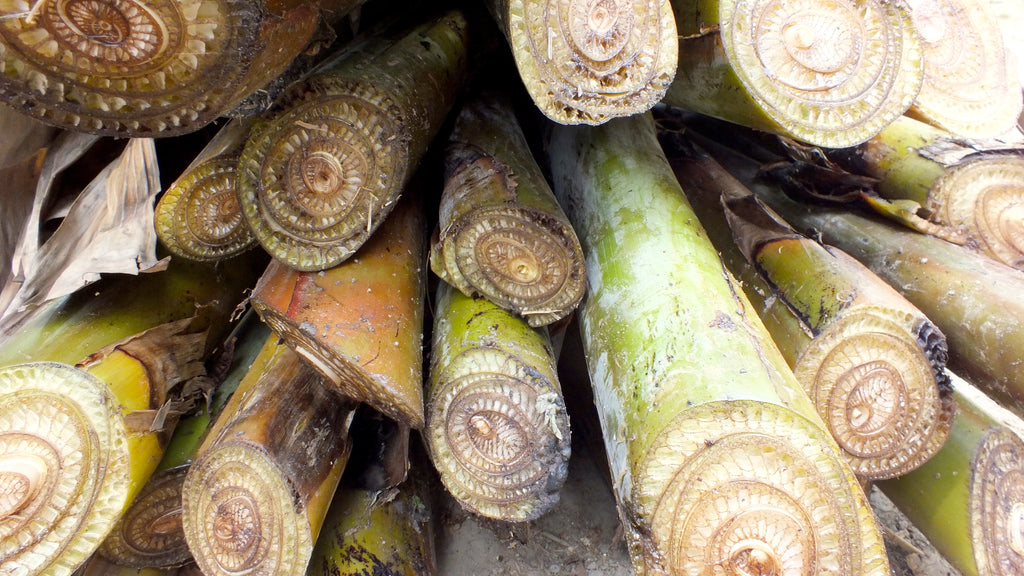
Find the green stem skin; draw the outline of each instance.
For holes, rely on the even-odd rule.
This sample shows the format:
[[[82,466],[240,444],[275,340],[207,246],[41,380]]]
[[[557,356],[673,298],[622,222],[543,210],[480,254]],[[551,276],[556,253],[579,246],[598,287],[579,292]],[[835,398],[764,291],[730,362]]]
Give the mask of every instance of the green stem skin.
[[[66,297],[44,305],[0,345],[0,365],[42,360],[73,364],[92,353],[112,343],[155,326],[199,314],[202,321],[193,325],[197,330],[206,325],[210,328],[206,343],[208,352],[227,332],[229,317],[245,296],[245,291],[254,285],[265,262],[265,256],[253,252],[223,262],[216,266],[173,259],[165,271],[132,275],[111,275],[88,287]]]
[[[578,318],[615,489],[637,574],[661,574],[707,570],[709,565],[736,572],[793,570],[797,573],[887,574],[888,568],[878,529],[856,480],[811,404],[734,280],[730,278],[688,204],[657,142],[651,115],[615,120],[589,131],[557,126],[548,145],[555,191],[573,222],[587,255],[588,293]],[[784,567],[782,558],[800,558],[798,566]],[[786,478],[783,471],[800,469],[799,480]],[[770,461],[783,453],[789,464]],[[793,525],[793,513],[807,521]],[[751,512],[751,497],[761,503]],[[788,544],[772,546],[777,536]]]
[[[835,148],[848,147],[866,140],[909,109],[923,79],[920,45],[905,8],[890,3],[865,0],[830,2],[777,2],[750,0],[672,0],[680,39],[678,71],[662,102],[667,104],[822,146]]]
[[[534,520],[557,503],[559,491],[567,476],[570,447],[569,421],[557,375],[555,359],[547,333],[529,327],[525,321],[482,298],[469,298],[443,282],[438,285],[427,401],[426,438],[432,460],[449,492],[465,507],[484,516],[512,521]]]
[[[401,33],[375,35],[332,56],[282,96],[280,108],[267,115],[267,124],[258,127],[242,152],[237,178],[238,194],[245,218],[261,245],[278,260],[300,271],[318,271],[340,264],[359,248],[389,214],[444,120],[464,82],[467,68],[468,33],[465,15],[453,11]]]
[[[183,525],[188,545],[201,569],[208,575],[227,575],[245,571],[261,575],[302,575],[352,446],[347,433],[355,404],[330,390],[321,377],[294,352],[271,335],[209,432],[187,474],[182,493]]]
[[[271,332],[251,312],[238,325],[229,340],[233,339],[231,363],[224,378],[213,391],[209,404],[205,403],[194,413],[181,419],[177,424],[160,460],[149,480],[118,522],[99,549],[100,554],[117,564],[139,568],[152,567],[169,568],[183,565],[192,559],[181,525],[181,492],[187,471],[199,448],[226,402],[246,373]]]
[[[585,268],[578,239],[535,160],[507,98],[491,90],[478,96],[463,106],[449,140],[446,183],[439,210],[439,233],[431,248],[431,268],[439,277],[468,295],[482,295],[503,308],[524,316],[531,326],[547,325],[569,315],[582,300],[585,284]]]
[[[1020,478],[1024,464],[1024,441],[964,392],[965,382],[955,383],[958,412],[950,436],[942,450],[920,468],[904,476],[876,484],[929,540],[951,564],[965,576],[991,576],[1020,573],[1023,562],[1019,528],[1020,507],[1024,506]],[[994,450],[985,443],[1001,448],[1005,453],[996,458],[982,456]]]
[[[1024,340],[1024,298],[1024,273],[957,245],[848,211],[807,206],[791,201],[777,188],[751,182],[750,187],[763,200],[797,228],[809,234],[820,234],[823,241],[839,248],[859,260],[921,310],[947,337],[950,367],[1018,414],[1024,414]]]
[[[679,137],[670,148],[670,164],[709,236],[716,235],[724,260],[744,283],[744,288],[775,341],[796,348],[787,360],[860,479],[869,480],[898,476],[922,464],[940,448],[948,435],[955,408],[944,369],[947,353],[944,336],[921,312],[851,256],[802,236],[772,214],[749,191],[710,156]]]

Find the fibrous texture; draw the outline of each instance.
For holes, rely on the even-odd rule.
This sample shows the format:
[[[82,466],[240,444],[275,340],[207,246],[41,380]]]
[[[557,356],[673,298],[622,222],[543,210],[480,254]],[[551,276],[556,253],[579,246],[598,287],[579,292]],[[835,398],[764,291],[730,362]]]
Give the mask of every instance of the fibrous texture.
[[[234,177],[237,158],[233,159],[218,158],[209,160],[193,168],[163,195],[158,203],[155,222],[158,236],[166,247],[174,254],[196,261],[213,261],[232,256],[254,244],[255,240],[242,216],[235,192]]]
[[[396,39],[379,36],[324,63],[319,70],[284,97],[285,104],[248,142],[240,158],[237,185],[242,211],[257,240],[271,255],[299,271],[321,270],[341,263],[360,247],[387,216],[451,106],[464,75],[466,63],[466,20],[460,13],[452,13],[421,26]]]
[[[969,159],[950,168],[934,184],[929,195],[927,208],[931,220],[954,227],[964,233],[974,245],[1001,262],[1019,269],[1024,269],[1024,156],[1016,154],[983,154],[975,158]]]
[[[311,37],[320,15],[310,6],[265,23],[267,13],[262,4],[240,0],[141,1],[137,0],[5,0],[0,3],[0,99],[44,121],[70,129],[110,135],[167,136],[192,131],[209,122],[285,68]],[[259,57],[267,38],[273,38],[278,44]]]
[[[235,121],[223,128],[195,160],[161,197],[157,204],[154,219],[158,237],[173,254],[195,261],[215,261],[233,256],[255,244],[255,240],[242,214],[236,193],[235,176],[239,155],[248,133],[248,122]]]
[[[579,316],[581,336],[617,498],[636,574],[887,574],[888,570],[880,535],[854,475],[747,300],[727,272],[687,202],[658,144],[651,116],[615,120],[595,129],[556,127],[548,147],[555,191],[573,222],[587,258],[588,293]]]
[[[578,239],[531,154],[527,143],[507,102],[498,103],[498,94],[486,99],[478,99],[464,107],[455,126],[446,158],[447,174],[439,212],[438,236],[432,247],[431,266],[439,276],[467,295],[479,294],[501,307],[524,316],[532,326],[546,325],[564,317],[576,308],[584,292],[585,267]]]
[[[924,59],[924,83],[909,113],[921,120],[962,136],[973,137],[997,136],[1013,129],[1022,109],[1021,86],[1013,56],[1004,45],[999,22],[993,17],[985,0],[908,0],[912,24],[920,36]]]
[[[994,429],[987,434],[978,448],[973,460],[970,494],[970,524],[975,558],[979,575],[1010,576],[1024,571],[1024,534],[1021,529],[1024,518],[1024,443],[1016,434],[1004,429]]]
[[[691,31],[697,36],[681,40],[680,54],[692,52],[692,63],[681,58],[677,81],[666,95],[666,102],[731,121],[791,136],[816,145],[839,148],[865,141],[909,109],[922,83],[922,58],[919,43],[904,7],[897,3],[874,0],[738,0],[719,2],[717,28],[708,23],[707,27]],[[677,8],[677,21],[694,10],[688,5]],[[714,15],[700,14],[697,18],[713,19]],[[749,101],[739,102],[744,93]]]
[[[542,2],[519,0],[493,0],[490,6],[504,26],[507,38],[512,47],[519,73],[538,108],[549,118],[562,124],[600,124],[612,118],[644,112],[660,101],[676,73],[678,47],[674,17],[669,0],[546,0]]]
[[[813,339],[797,360],[793,373],[805,386],[832,435],[839,444],[858,477],[868,479],[892,478],[917,468],[940,449],[948,436],[955,408],[950,389],[941,372],[946,357],[945,340],[934,326],[907,312],[883,307],[862,306],[844,313]]]
[[[0,369],[0,539],[0,574],[5,576],[46,575],[67,575],[96,550],[122,510],[129,487],[127,432],[117,407],[118,402],[99,379],[64,364],[36,363],[17,365]]]
[[[522,320],[482,299],[472,299],[443,284],[439,290],[427,412],[426,436],[432,460],[449,492],[464,506],[484,516],[513,521],[534,520],[558,502],[558,493],[567,475],[570,446],[569,424],[549,345],[541,334],[529,328]]]
[[[190,561],[192,557],[182,530],[181,517],[182,486],[189,466],[182,466],[159,472],[152,477],[134,499],[132,504],[114,526],[99,550],[103,556],[121,565],[139,568],[180,566]]]

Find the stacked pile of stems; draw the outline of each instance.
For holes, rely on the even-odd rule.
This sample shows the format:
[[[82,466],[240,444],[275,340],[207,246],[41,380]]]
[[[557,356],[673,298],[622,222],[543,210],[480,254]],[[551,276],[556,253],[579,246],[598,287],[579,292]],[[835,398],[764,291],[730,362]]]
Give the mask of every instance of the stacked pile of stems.
[[[216,119],[240,101],[284,72],[308,44],[324,21],[333,22],[361,4],[363,0],[214,0],[156,1],[118,0],[96,5],[88,2],[36,0],[13,0],[0,5],[0,64],[7,72],[0,81],[0,99],[24,113],[61,128],[114,136],[171,136],[194,131]]]
[[[636,573],[672,574],[718,570],[737,573],[850,574],[888,574],[888,567],[878,528],[857,480],[749,303],[723,266],[689,206],[659,146],[651,116],[645,114],[587,130],[557,126],[548,144],[555,190],[578,232],[588,263],[588,294],[581,308],[579,325],[619,508]]]
[[[446,116],[464,82],[467,63],[467,22],[462,12],[452,11],[407,30],[376,34],[333,55],[281,96],[279,109],[270,112],[246,144],[239,162],[236,185],[243,214],[260,244],[274,258],[298,270],[313,271],[333,267],[350,257],[380,225],[391,210]]]
[[[680,39],[678,71],[663,101],[669,104],[746,126],[788,136],[817,145],[839,148],[865,141],[905,112],[912,104],[923,80],[920,43],[903,4],[874,0],[837,0],[823,3],[812,0],[672,0]]]
[[[255,240],[241,212],[236,193],[235,174],[241,151],[249,135],[253,120],[237,119],[225,124],[184,171],[161,196],[156,206],[154,219],[157,236],[172,254],[196,261],[218,261],[242,252],[255,244]]]
[[[312,368],[272,333],[203,442],[187,474],[182,492],[182,521],[186,540],[199,568],[208,576],[247,573],[284,576],[304,575],[313,546],[351,450],[348,430],[356,404],[332,391]]]
[[[899,478],[881,482],[877,485],[963,576],[979,576],[1019,574],[1024,568],[1024,538],[1021,531],[1021,512],[1024,507],[1024,442],[1021,438],[1022,423],[1017,418],[1015,428],[1006,424],[1007,419],[991,408],[991,402],[969,384],[961,380],[955,380],[958,415],[949,439],[943,449],[919,469]]]
[[[501,307],[525,317],[531,326],[546,325],[565,317],[575,309],[583,296],[585,285],[585,266],[577,237],[534,159],[508,99],[493,91],[486,91],[471,100],[462,108],[450,137],[446,157],[446,184],[440,201],[438,233],[431,245],[431,268],[439,277],[467,295],[481,295]]]
[[[426,280],[426,227],[418,194],[407,192],[385,222],[351,259],[323,272],[299,272],[275,260],[270,264],[257,284],[249,300],[264,322],[316,369],[341,393],[355,400],[367,403],[386,415],[417,430],[424,426],[422,350]]]
[[[0,565],[16,574],[68,574],[94,552],[157,466],[178,414],[187,407],[176,402],[191,378],[202,374],[204,356],[225,331],[228,318],[253,280],[248,261],[234,260],[215,271],[207,266],[173,262],[167,271],[137,277],[113,277],[43,308],[5,342],[0,359],[0,386],[3,408],[0,414],[0,476],[12,495],[1,512],[5,521],[0,556]]]
[[[182,508],[182,489],[187,472],[200,446],[226,404],[270,335],[270,330],[250,312],[236,327],[217,358],[228,358],[230,363],[208,402],[204,402],[192,413],[179,421],[153,474],[99,548],[99,554],[118,565],[139,568],[168,568],[179,567],[191,561],[192,557],[185,538],[181,520]],[[220,375],[211,373],[210,378],[218,379]]]
[[[823,242],[837,247],[857,259],[898,291],[926,315],[946,335],[949,351],[949,366],[1018,415],[1024,414],[1024,365],[1019,361],[1024,355],[1024,324],[1018,321],[1024,314],[1024,273],[961,246],[865,215],[841,208],[814,206],[793,201],[775,186],[756,181],[757,162],[729,163],[728,168],[767,204],[798,230],[819,236]]]
[[[425,434],[432,461],[449,493],[463,506],[486,517],[512,521],[534,520],[555,505],[568,471],[568,460],[571,448],[569,422],[557,374],[555,356],[545,329],[535,330],[518,317],[483,298],[470,298],[442,282],[437,291],[427,402],[427,421]]]
[[[597,2],[582,0],[545,0],[541,2],[522,0],[487,0],[488,7],[504,33],[514,56],[519,75],[536,105],[545,116],[561,124],[600,124],[612,118],[645,112],[661,100],[675,73],[679,49],[671,3],[667,0],[608,0]]]
[[[977,138],[1001,135],[1013,129],[1024,105],[1015,59],[1006,46],[1000,31],[1001,25],[991,12],[987,0],[915,0],[908,3],[912,25],[920,36],[924,60],[923,84],[908,114],[922,121],[961,136]]]
[[[918,309],[851,256],[800,235],[756,200],[755,196],[703,150],[685,136],[662,134],[672,167],[696,214],[729,269],[736,274],[748,296],[858,477],[865,481],[896,477],[920,466],[941,448],[949,433],[956,408],[944,369],[948,353],[944,336]]]
[[[968,141],[908,117],[903,117],[892,123],[871,139],[856,148],[833,151],[830,156],[845,168],[877,179],[876,193],[887,200],[916,202],[923,217],[950,230],[949,235],[1008,265],[1024,269],[1024,220],[1021,216],[1024,203],[1024,154],[1019,143]]]

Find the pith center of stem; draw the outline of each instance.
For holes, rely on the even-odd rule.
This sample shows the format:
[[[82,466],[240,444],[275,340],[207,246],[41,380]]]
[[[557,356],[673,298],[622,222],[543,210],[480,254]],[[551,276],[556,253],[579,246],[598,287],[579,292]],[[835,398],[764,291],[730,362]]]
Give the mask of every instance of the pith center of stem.
[[[45,462],[38,458],[29,455],[7,456],[0,461],[0,520],[16,515],[35,499],[47,478],[49,470]]]
[[[619,14],[619,8],[616,0],[599,0],[591,6],[588,20],[588,24],[595,35],[603,36],[609,33],[613,28],[618,20]]]
[[[243,552],[253,547],[261,534],[259,518],[255,504],[247,496],[234,496],[225,501],[218,504],[213,521],[214,533],[218,546],[233,553]]]
[[[1012,507],[1009,516],[1009,520],[1007,524],[1008,530],[1007,538],[1010,548],[1019,555],[1024,556],[1024,502],[1015,502]]]
[[[773,576],[781,572],[780,562],[773,548],[765,542],[755,539],[745,539],[736,543],[731,549],[728,562],[731,573],[743,576]]]
[[[307,188],[314,193],[326,195],[334,193],[338,190],[344,181],[344,168],[340,160],[331,153],[323,151],[314,151],[309,153],[303,161],[302,172],[302,179]]]
[[[167,535],[177,533],[182,531],[182,509],[179,507],[164,513],[154,519],[149,526],[149,532],[159,535]]]

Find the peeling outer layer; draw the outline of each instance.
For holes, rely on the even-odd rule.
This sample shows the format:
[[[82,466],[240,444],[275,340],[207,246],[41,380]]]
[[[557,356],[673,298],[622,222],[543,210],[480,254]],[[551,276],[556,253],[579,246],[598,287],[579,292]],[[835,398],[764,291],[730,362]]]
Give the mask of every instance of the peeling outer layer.
[[[249,139],[240,159],[237,178],[238,194],[243,213],[258,242],[275,258],[298,270],[315,271],[330,268],[349,258],[381,224],[391,210],[444,119],[465,79],[467,55],[467,22],[460,12],[451,12],[394,38],[380,34],[346,49],[331,57],[282,96],[280,109],[271,114],[266,125]]]
[[[536,106],[550,119],[561,124],[600,124],[612,118],[644,112],[660,101],[674,76],[678,60],[676,28],[670,2],[666,0],[545,0],[541,2],[518,0],[489,0],[488,7],[501,25],[514,55],[519,74]]]
[[[844,253],[801,236],[762,203],[717,161],[677,134],[669,139],[673,169],[708,234],[732,272],[736,274],[776,343],[787,347],[784,355],[859,479],[868,480],[897,476],[919,466],[943,445],[952,423],[954,404],[944,370],[947,354],[944,335],[915,308],[868,269]]]
[[[923,63],[919,41],[903,4],[881,0],[723,0],[716,2],[681,0],[674,3],[680,38],[680,60],[676,78],[666,94],[664,103],[825,147],[844,148],[865,141],[903,114],[912,104],[923,82]]]
[[[330,391],[316,374],[295,353],[271,336],[204,442],[187,475],[182,492],[183,526],[188,545],[204,574],[224,576],[245,573],[255,576],[288,576],[304,574],[315,541],[351,449],[347,432],[355,405]]]
[[[117,408],[119,404],[102,381],[82,371],[58,363],[31,363],[0,368],[0,497],[0,575],[42,575],[67,576],[96,550],[123,509],[129,482],[129,462],[127,433]]]
[[[637,574],[768,573],[878,575],[889,573],[880,533],[859,485],[802,388],[709,241],[658,144],[653,119],[646,115],[612,121],[598,128],[555,127],[548,145],[554,190],[571,218],[587,257],[588,293],[579,311],[580,332],[616,496],[634,566]]]
[[[0,4],[0,67],[5,71],[0,82],[0,98],[16,109],[62,128],[113,136],[158,137],[190,133],[215,119],[247,95],[283,72],[312,36],[320,20],[320,12],[311,0],[276,2],[272,13],[263,1],[231,0],[140,1],[136,0],[6,0]]]
[[[251,122],[236,120],[224,126],[184,172],[161,197],[156,207],[154,218],[157,234],[163,244],[175,255],[195,261],[217,261],[242,252],[255,244],[255,240],[244,219],[236,194],[235,177],[239,154],[249,134]]]
[[[567,476],[570,447],[569,421],[555,370],[555,360],[546,336],[528,327],[522,320],[483,299],[471,299],[443,283],[438,291],[428,394],[426,436],[431,458],[449,492],[465,507],[483,516],[512,521],[534,520],[557,503],[559,491]]]
[[[276,261],[271,263],[257,284],[249,301],[265,323],[321,373],[344,395],[369,404],[387,415],[416,429],[422,428],[424,424],[422,354],[426,251],[426,232],[419,198],[410,196],[402,200],[386,222],[354,257],[339,265],[319,273],[296,271]]]
[[[997,136],[1013,129],[1022,110],[1021,86],[1014,58],[1005,45],[1000,29],[1000,23],[991,12],[987,2],[964,0],[915,0],[908,3],[913,27],[919,33],[924,57],[924,83],[908,115],[958,135],[973,138]]]
[[[438,234],[431,247],[431,268],[443,279],[467,295],[481,295],[503,308],[525,317],[531,326],[547,325],[568,315],[577,307],[585,292],[585,267],[578,239],[535,161],[507,99],[496,93],[486,93],[464,106],[452,134],[446,158],[446,182],[439,209]]]
[[[947,170],[933,185],[926,208],[932,214],[931,219],[963,231],[971,244],[1005,264],[1024,270],[1024,154],[1003,154],[991,153],[973,156]]]

